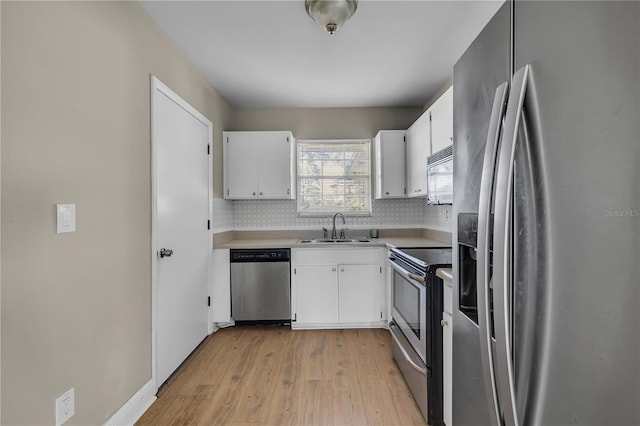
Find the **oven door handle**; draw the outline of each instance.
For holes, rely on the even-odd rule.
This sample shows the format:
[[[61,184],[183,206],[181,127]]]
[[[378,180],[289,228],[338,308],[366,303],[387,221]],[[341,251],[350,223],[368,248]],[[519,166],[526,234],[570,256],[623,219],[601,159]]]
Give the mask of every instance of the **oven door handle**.
[[[426,282],[426,278],[420,275],[411,273],[406,270],[393,261],[393,258],[389,258],[389,263],[398,273],[408,280],[412,280],[424,286]]]
[[[396,331],[397,327],[394,322],[390,322],[389,325],[390,334],[396,343],[397,346],[400,350],[403,356],[410,366],[414,370],[422,375],[426,375],[427,369],[420,366],[414,362],[402,343],[401,343],[396,334],[398,332]]]

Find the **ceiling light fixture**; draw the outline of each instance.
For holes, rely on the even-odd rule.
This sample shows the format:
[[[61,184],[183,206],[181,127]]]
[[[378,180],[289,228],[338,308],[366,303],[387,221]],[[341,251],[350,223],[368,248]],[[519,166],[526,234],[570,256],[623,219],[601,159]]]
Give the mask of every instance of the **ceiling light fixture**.
[[[354,14],[357,8],[358,0],[305,0],[305,8],[310,17],[314,19],[319,24],[328,32],[332,35]]]

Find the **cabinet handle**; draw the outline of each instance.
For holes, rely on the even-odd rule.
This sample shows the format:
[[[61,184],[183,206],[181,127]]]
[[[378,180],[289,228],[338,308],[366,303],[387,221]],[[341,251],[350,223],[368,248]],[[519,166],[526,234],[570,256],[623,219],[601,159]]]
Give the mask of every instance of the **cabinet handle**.
[[[253,192],[252,195],[255,196],[256,194],[256,192]]]
[[[340,271],[343,272],[344,272],[344,268],[340,268]]]
[[[386,192],[386,195],[389,195],[389,192]]]
[[[260,192],[259,195],[263,195],[263,192]]]
[[[337,270],[334,266],[332,269],[333,273],[334,272]]]

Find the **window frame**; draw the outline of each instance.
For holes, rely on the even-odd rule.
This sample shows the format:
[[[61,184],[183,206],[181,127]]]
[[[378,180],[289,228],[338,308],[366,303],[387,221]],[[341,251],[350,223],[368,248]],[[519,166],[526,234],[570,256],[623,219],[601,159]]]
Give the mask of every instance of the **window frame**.
[[[296,173],[296,185],[297,189],[296,200],[297,217],[330,217],[339,211],[346,216],[373,216],[373,178],[372,139],[360,138],[358,139],[306,139],[300,140],[296,139],[295,155]],[[302,210],[301,205],[303,199],[302,194],[302,190],[303,186],[301,180],[310,176],[301,176],[300,171],[300,155],[299,146],[306,144],[334,144],[338,145],[351,144],[364,144],[367,146],[368,157],[367,158],[368,166],[366,175],[358,175],[357,178],[366,178],[367,182],[366,186],[368,193],[368,211],[335,210],[330,212]],[[342,178],[351,178],[347,175],[342,175]]]

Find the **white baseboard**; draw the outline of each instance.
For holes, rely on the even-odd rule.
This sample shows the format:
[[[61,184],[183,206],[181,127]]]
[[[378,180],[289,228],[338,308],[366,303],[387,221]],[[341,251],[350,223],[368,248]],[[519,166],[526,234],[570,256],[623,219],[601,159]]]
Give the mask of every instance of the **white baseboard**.
[[[148,382],[129,399],[105,424],[108,426],[132,426],[146,411],[156,399],[157,388],[155,386],[155,382],[153,379]]]
[[[388,330],[388,325],[384,322],[376,322],[354,323],[300,323],[292,322],[291,327],[292,330],[303,330],[326,329],[342,329],[365,328],[387,328]]]

